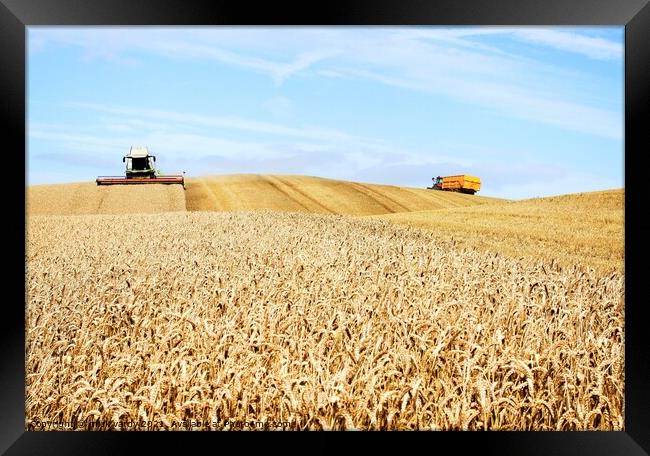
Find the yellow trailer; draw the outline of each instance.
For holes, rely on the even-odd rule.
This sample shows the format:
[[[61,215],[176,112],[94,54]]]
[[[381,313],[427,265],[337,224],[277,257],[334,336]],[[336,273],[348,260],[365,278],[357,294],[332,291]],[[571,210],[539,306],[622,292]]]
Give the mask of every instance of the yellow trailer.
[[[437,177],[433,179],[433,186],[428,188],[437,190],[463,192],[464,193],[473,194],[480,190],[480,178],[475,176],[463,175],[455,175],[453,176]]]

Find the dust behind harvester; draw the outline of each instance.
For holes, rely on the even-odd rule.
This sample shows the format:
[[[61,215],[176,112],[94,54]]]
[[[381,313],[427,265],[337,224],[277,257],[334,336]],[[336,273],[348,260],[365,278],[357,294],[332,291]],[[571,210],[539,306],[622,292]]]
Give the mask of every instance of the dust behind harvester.
[[[156,157],[150,154],[146,147],[131,147],[128,154],[122,158],[126,166],[125,176],[99,176],[96,180],[97,185],[120,185],[143,184],[180,184],[184,186],[184,175],[160,175],[155,168]]]

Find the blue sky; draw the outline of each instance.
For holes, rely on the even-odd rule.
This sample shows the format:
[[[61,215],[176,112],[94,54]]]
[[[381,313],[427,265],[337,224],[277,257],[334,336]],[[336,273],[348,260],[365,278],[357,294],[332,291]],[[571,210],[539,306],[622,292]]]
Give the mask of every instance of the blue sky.
[[[482,177],[482,194],[514,199],[624,187],[623,110],[623,28],[504,27],[254,27],[166,28],[28,27],[28,127],[27,185],[92,180],[98,175],[123,175],[122,157],[132,145],[148,146],[158,159],[157,164],[165,174],[185,171],[188,176],[240,173],[301,174],[365,182],[426,188],[435,175],[470,174]]]

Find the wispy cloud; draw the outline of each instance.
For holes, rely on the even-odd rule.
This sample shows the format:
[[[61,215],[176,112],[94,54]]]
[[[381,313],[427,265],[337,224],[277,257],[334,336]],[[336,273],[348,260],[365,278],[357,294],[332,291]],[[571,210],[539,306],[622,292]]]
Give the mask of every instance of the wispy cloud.
[[[505,158],[489,160],[469,160],[452,152],[443,154],[426,151],[418,153],[397,147],[372,138],[360,138],[340,132],[333,136],[308,137],[309,128],[297,136],[284,136],[286,132],[295,133],[302,130],[277,124],[262,124],[262,132],[273,132],[267,140],[251,141],[226,139],[217,135],[210,118],[203,120],[204,129],[196,133],[188,133],[185,122],[197,122],[197,117],[151,109],[121,108],[104,108],[120,114],[124,127],[139,121],[139,127],[116,136],[110,132],[114,118],[99,116],[98,123],[80,127],[97,133],[65,133],[64,125],[35,123],[28,129],[30,142],[47,141],[56,152],[35,152],[28,155],[30,163],[63,164],[69,169],[83,169],[87,178],[70,178],[74,173],[55,170],[50,174],[29,170],[32,183],[74,180],[90,180],[99,174],[122,174],[121,156],[131,144],[148,145],[157,155],[165,173],[185,171],[194,176],[233,173],[305,174],[354,181],[424,188],[429,185],[431,176],[464,172],[481,176],[484,182],[483,193],[498,197],[519,198],[557,194],[559,189],[570,191],[584,191],[586,183],[602,189],[604,184],[613,188],[621,185],[614,179],[605,180],[587,173],[570,172],[557,164],[527,159],[514,163]],[[236,125],[254,129],[260,125],[239,118]]]
[[[509,85],[479,81],[471,82],[432,75],[428,78],[408,78],[390,77],[366,71],[349,71],[349,75],[367,78],[389,85],[427,93],[450,97],[468,104],[480,105],[502,115],[555,126],[562,129],[581,132],[610,139],[621,139],[623,135],[623,113],[583,105],[578,103],[543,98]]]
[[[180,40],[165,39],[146,44],[142,50],[156,52],[170,57],[188,59],[186,58],[208,59],[270,75],[276,84],[280,85],[291,76],[301,72],[318,62],[336,55],[336,51],[329,49],[321,49],[302,52],[287,61],[265,59],[229,51],[218,47],[192,43]]]
[[[294,138],[300,138],[331,143],[343,143],[349,146],[378,149],[386,146],[384,142],[379,140],[352,135],[340,130],[311,127],[294,127],[279,123],[266,122],[242,117],[232,116],[199,115],[190,113],[146,108],[135,108],[120,106],[105,106],[92,103],[70,102],[67,106],[104,113],[113,114],[127,121],[122,125],[134,125],[158,129],[172,129],[177,130],[181,127],[203,127],[220,128],[226,130],[237,130],[261,134]]]
[[[60,145],[62,149],[89,155],[84,164],[92,163],[92,156],[111,157],[115,162],[111,172],[120,172],[119,156],[131,145],[147,145],[158,155],[166,158],[167,168],[180,166],[192,174],[210,174],[228,172],[269,172],[268,165],[279,172],[296,172],[302,162],[302,173],[351,179],[383,173],[387,166],[401,166],[419,168],[419,174],[403,185],[427,181],[426,168],[436,163],[455,163],[455,169],[472,164],[468,160],[438,151],[426,150],[413,151],[388,143],[383,140],[352,135],[344,131],[306,127],[300,128],[277,123],[261,122],[239,117],[207,116],[145,108],[114,107],[83,103],[68,103],[68,107],[86,112],[85,118],[92,119],[89,124],[75,126],[75,134],[63,125],[33,122],[28,129],[30,141],[38,140]],[[257,140],[228,139],[233,129],[263,135]],[[101,170],[98,161],[97,172],[106,173],[105,169]],[[33,158],[40,159],[44,157],[37,154]]]
[[[175,59],[206,59],[268,75],[279,86],[297,74],[313,74],[322,77],[348,77],[361,78],[434,96],[440,96],[484,107],[496,114],[612,139],[622,139],[622,112],[589,105],[589,101],[599,96],[592,76],[575,71],[567,76],[567,70],[504,51],[496,45],[487,45],[475,40],[486,35],[509,36],[531,45],[542,46],[602,60],[621,60],[623,44],[566,30],[527,27],[522,28],[464,27],[460,28],[395,28],[383,30],[335,28],[311,29],[243,29],[237,28],[188,30],[186,34],[164,29],[95,30],[91,34],[81,29],[30,29],[30,41],[35,49],[42,49],[49,43],[79,46],[91,55],[104,55],[113,59],[137,59],[138,55],[150,53]],[[235,121],[222,118],[214,122],[238,129]]]
[[[593,59],[604,60],[610,60],[621,59],[623,55],[623,44],[610,41],[602,38],[585,36],[574,32],[570,32],[545,29],[531,29],[518,30],[513,32],[514,36],[523,40],[576,54],[583,55]]]
[[[457,46],[471,48],[501,54],[505,54],[500,48],[472,41],[471,38],[491,35],[496,36],[510,36],[525,42],[585,56],[596,60],[610,60],[621,59],[623,55],[623,43],[610,41],[604,38],[589,36],[573,31],[535,27],[520,27],[516,28],[500,27],[479,27],[475,28],[461,28],[430,30],[418,30],[411,33],[414,37],[450,43]]]
[[[551,163],[560,155],[552,149],[554,158],[544,159],[544,146],[521,143],[498,145],[499,160],[487,161],[500,137],[485,146],[481,138],[455,137],[434,126],[431,132],[418,131],[412,139],[407,111],[395,112],[394,129],[384,130],[383,112],[364,112],[363,103],[345,105],[345,97],[363,83],[363,95],[420,101],[437,118],[444,118],[443,106],[472,114],[473,121],[510,128],[511,119],[520,120],[534,143],[544,135],[602,146],[599,150],[615,150],[623,135],[622,101],[615,99],[616,75],[622,72],[622,43],[576,29],[490,27],[302,28],[222,28],[176,29],[142,28],[131,29],[35,28],[29,30],[29,49],[35,56],[52,48],[76,47],[83,62],[102,59],[116,65],[143,65],[147,58],[170,70],[190,62],[204,78],[176,80],[176,71],[165,74],[178,93],[158,105],[156,96],[116,97],[79,98],[78,93],[59,97],[57,107],[49,100],[30,110],[29,139],[33,146],[32,162],[50,167],[59,152],[66,166],[78,162],[86,173],[122,172],[121,154],[131,145],[149,145],[164,162],[165,171],[185,170],[194,175],[228,172],[270,172],[309,174],[350,180],[425,187],[433,174],[467,172],[485,177],[485,191],[497,196],[535,196],[530,193],[545,191],[547,181],[577,189],[580,182],[573,167]],[[202,72],[219,66],[214,63],[251,73],[243,76],[253,89],[236,116],[221,103],[203,103],[201,111],[195,110],[197,93],[187,88],[215,81]],[[341,87],[341,100],[314,114],[314,107]],[[67,110],[58,123],[49,120],[57,109]],[[596,185],[598,177],[584,172],[584,181]],[[110,77],[103,81],[108,88],[113,83]],[[104,169],[115,160],[113,171]],[[335,117],[348,108],[354,111]],[[32,175],[42,175],[36,166]],[[243,73],[225,72],[229,77]],[[422,117],[413,120],[420,126]]]
[[[318,62],[333,57],[338,53],[335,49],[322,48],[297,52],[294,56],[274,59],[260,57],[240,52],[234,52],[223,47],[213,40],[204,43],[196,39],[196,35],[191,33],[179,38],[178,34],[160,29],[133,29],[126,33],[113,29],[97,30],[90,34],[82,29],[43,29],[35,28],[30,31],[29,39],[30,51],[37,52],[42,50],[48,43],[52,45],[72,45],[84,49],[86,58],[103,58],[116,62],[122,62],[132,65],[137,63],[136,54],[141,53],[152,53],[177,59],[203,59],[212,60],[270,75],[278,86],[291,76],[307,69]]]

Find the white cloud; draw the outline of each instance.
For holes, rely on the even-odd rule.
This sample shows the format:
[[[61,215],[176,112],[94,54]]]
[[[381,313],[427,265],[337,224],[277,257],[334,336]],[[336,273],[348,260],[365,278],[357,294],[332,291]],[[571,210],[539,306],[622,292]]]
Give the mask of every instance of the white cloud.
[[[131,144],[146,144],[158,157],[159,166],[168,174],[184,171],[193,176],[229,173],[258,173],[303,174],[371,183],[379,183],[424,188],[429,185],[431,176],[455,174],[461,172],[480,176],[484,182],[481,194],[513,199],[621,187],[624,180],[606,179],[542,161],[523,160],[516,163],[503,158],[490,161],[461,158],[452,146],[447,147],[451,152],[447,154],[406,150],[376,141],[374,147],[358,145],[358,139],[340,132],[348,141],[329,141],[323,137],[293,139],[279,134],[262,141],[233,140],[220,137],[214,129],[208,127],[197,133],[187,132],[184,125],[179,126],[177,122],[161,123],[149,121],[148,125],[156,128],[144,128],[118,135],[106,130],[113,118],[99,118],[99,125],[85,125],[85,129],[96,133],[66,133],[60,124],[32,124],[29,129],[28,170],[30,183],[36,183],[91,180],[98,175],[121,175],[123,171],[121,157]],[[49,173],[43,170],[54,162],[65,167]],[[34,141],[45,141],[47,148],[35,146]],[[128,126],[135,117],[123,117],[124,124]],[[464,144],[457,146],[464,150],[471,145]],[[173,119],[183,118],[181,113],[176,115]],[[155,109],[144,111],[158,113]]]
[[[382,28],[229,28],[206,29],[143,29],[29,28],[30,43],[41,49],[49,44],[79,46],[91,55],[129,61],[137,58],[139,53],[152,53],[175,59],[195,59],[212,60],[268,75],[278,86],[297,74],[307,73],[327,77],[352,77],[365,79],[482,106],[494,113],[612,139],[622,139],[622,112],[592,106],[588,104],[601,95],[598,82],[592,75],[557,67],[503,51],[495,45],[487,45],[475,40],[486,35],[511,36],[523,42],[578,54],[597,59],[622,62],[622,44],[572,31],[536,27],[514,28],[499,27],[421,28],[404,27]],[[237,129],[233,119],[220,118],[216,123]],[[261,131],[261,124],[253,127]]]
[[[299,171],[319,175],[333,177],[378,176],[388,168],[398,166],[422,170],[439,162],[456,163],[456,169],[471,162],[453,156],[427,150],[410,151],[374,138],[359,137],[342,131],[307,127],[301,128],[236,117],[205,116],[143,108],[115,107],[70,102],[69,106],[87,111],[85,116],[91,122],[66,128],[59,124],[33,123],[28,127],[29,139],[47,142],[59,149],[84,154],[92,162],[92,157],[111,157],[116,165],[109,170],[97,169],[97,173],[120,173],[121,156],[132,144],[145,144],[157,155],[166,159],[160,163],[165,171],[182,166],[186,171],[196,174],[223,172],[225,166],[231,170],[254,172],[267,172],[267,167],[274,162],[273,170],[287,172]],[[259,140],[228,139],[234,129],[263,134]],[[423,176],[415,177],[415,181],[422,181]],[[31,148],[40,152],[44,148]],[[101,114],[93,117],[92,112]]]
[[[195,40],[196,34],[190,33],[178,33],[174,30],[133,28],[125,30],[120,29],[46,28],[33,27],[29,31],[29,41],[30,51],[41,51],[48,43],[52,45],[70,45],[82,48],[85,52],[84,58],[89,59],[102,58],[118,63],[134,65],[138,62],[136,58],[124,56],[140,53],[151,53],[177,59],[198,59],[211,60],[248,69],[270,75],[278,86],[291,76],[307,69],[318,62],[336,56],[337,50],[329,48],[309,49],[298,52],[287,60],[286,54],[276,59],[263,58],[239,52],[234,52],[224,48],[218,40],[219,29],[212,35],[212,39],[206,42]]]
[[[469,38],[492,35],[508,35],[525,42],[585,56],[593,59],[604,60],[622,59],[623,53],[623,43],[615,42],[599,37],[589,36],[571,31],[566,31],[558,28],[538,27],[478,27],[474,28],[466,28],[419,30],[411,32],[411,36],[421,39],[426,39],[449,43],[460,47],[464,47],[506,55],[503,51],[494,46],[489,46],[473,41]]]
[[[177,61],[206,60],[245,69],[264,75],[277,84],[291,84],[295,76],[355,79],[423,93],[423,102],[436,103],[439,96],[477,108],[488,115],[519,119],[612,140],[623,138],[623,119],[621,110],[602,107],[618,105],[600,90],[602,79],[575,69],[554,66],[500,49],[492,40],[479,40],[484,34],[511,37],[523,43],[601,60],[603,65],[622,65],[622,44],[573,31],[539,28],[359,28],[251,28],[175,29],[49,29],[29,27],[29,51],[42,52],[49,46],[78,46],[89,59],[107,59],[119,64],[132,64],[143,55],[163,56]],[[177,166],[194,166],[194,172],[203,174],[231,170],[302,172],[320,175],[424,187],[434,173],[471,172],[488,177],[484,194],[510,196],[548,191],[546,184],[530,180],[508,187],[490,184],[495,165],[506,176],[499,182],[527,173],[551,176],[552,165],[541,163],[515,168],[505,161],[492,165],[480,161],[479,153],[467,153],[468,144],[433,144],[429,150],[409,150],[381,139],[359,136],[341,130],[301,124],[291,100],[278,94],[261,104],[272,116],[273,122],[228,115],[203,115],[144,107],[115,106],[93,103],[71,103],[67,106],[85,110],[88,115],[85,125],[29,124],[29,138],[79,153],[116,157],[116,172],[121,171],[121,155],[132,144],[148,144],[167,160],[166,172]],[[558,175],[553,191],[577,191],[589,187],[598,188],[615,183],[584,175],[580,180],[573,171],[569,177]],[[239,132],[252,133],[243,140],[236,139]]]
[[[303,138],[330,143],[338,143],[359,148],[368,148],[379,149],[386,146],[384,142],[379,140],[352,135],[339,130],[314,127],[295,127],[277,123],[267,122],[233,116],[217,116],[203,115],[146,108],[135,108],[120,106],[107,106],[91,103],[69,102],[68,106],[119,116],[125,124],[135,125],[146,128],[169,129],[176,131],[180,128],[202,127],[221,128],[225,130],[239,130],[262,134],[295,138]]]
[[[329,49],[322,49],[302,53],[293,61],[286,64],[279,65],[274,68],[273,74],[276,84],[280,84],[290,76],[307,69],[314,64],[323,60],[336,56],[339,52]]]
[[[623,55],[623,43],[615,43],[602,38],[585,36],[572,32],[544,29],[531,28],[517,31],[513,33],[515,37],[533,43],[542,45],[569,52],[586,56],[593,59],[606,60],[622,59]]]
[[[365,71],[350,71],[351,75],[363,77],[389,85],[452,98],[467,104],[480,105],[499,114],[554,126],[567,130],[576,131],[610,139],[620,140],[623,136],[623,114],[604,109],[591,107],[572,102],[543,98],[518,88],[502,84],[479,81],[470,82],[460,79],[453,79],[431,74],[429,78],[413,77],[409,78],[391,77]]]

